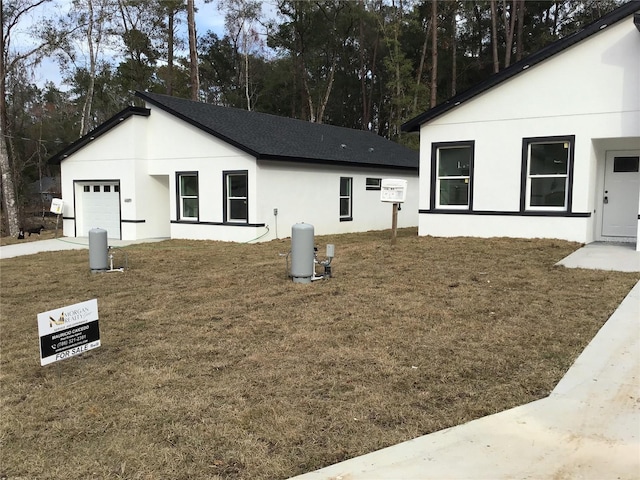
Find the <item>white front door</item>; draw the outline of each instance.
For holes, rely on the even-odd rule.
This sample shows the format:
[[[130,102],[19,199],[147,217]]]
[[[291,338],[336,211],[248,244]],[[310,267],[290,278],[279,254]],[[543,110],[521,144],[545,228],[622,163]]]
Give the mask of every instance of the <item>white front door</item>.
[[[637,234],[637,229],[639,209],[640,181],[639,165],[640,161],[640,151],[611,151],[606,153],[603,208],[602,236],[635,238]]]

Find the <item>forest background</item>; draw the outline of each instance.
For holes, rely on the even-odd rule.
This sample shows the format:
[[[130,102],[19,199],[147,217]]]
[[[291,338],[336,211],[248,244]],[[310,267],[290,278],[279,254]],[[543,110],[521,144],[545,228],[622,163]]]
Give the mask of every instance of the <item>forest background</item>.
[[[324,0],[320,1],[190,0],[3,0],[0,71],[0,166],[2,177],[2,234],[15,236],[35,210],[47,211],[42,199],[58,194],[60,184],[43,180],[59,177],[59,167],[46,162],[54,154],[129,105],[141,104],[134,91],[148,91],[316,122],[366,130],[417,149],[419,137],[400,133],[400,124],[555,41],[578,30],[625,2],[620,0],[446,0]],[[198,33],[195,12],[214,4],[213,13],[225,21],[223,31]],[[59,70],[56,81],[37,81],[39,65],[54,62]],[[19,39],[26,29],[32,39],[27,45]],[[558,90],[549,95],[562,95],[563,80],[558,78]]]

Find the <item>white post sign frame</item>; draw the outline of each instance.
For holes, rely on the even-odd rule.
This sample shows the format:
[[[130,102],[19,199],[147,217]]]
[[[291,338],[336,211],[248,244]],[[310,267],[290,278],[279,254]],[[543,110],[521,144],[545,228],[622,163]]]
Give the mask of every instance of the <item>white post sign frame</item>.
[[[401,179],[382,179],[381,186],[381,202],[398,203],[404,203],[406,198],[407,184],[407,180]]]
[[[40,340],[40,346],[41,366],[78,355],[100,346],[100,338],[98,320],[98,310],[97,299],[83,302],[49,311],[38,314],[38,328]]]

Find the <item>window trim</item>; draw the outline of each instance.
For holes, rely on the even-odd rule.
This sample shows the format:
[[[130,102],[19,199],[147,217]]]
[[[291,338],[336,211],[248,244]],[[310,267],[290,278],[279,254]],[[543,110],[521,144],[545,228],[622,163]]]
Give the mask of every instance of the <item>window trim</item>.
[[[199,176],[198,171],[181,171],[175,173],[176,185],[176,220],[187,222],[199,221],[200,208],[199,207]],[[197,201],[197,209],[198,215],[195,217],[189,217],[183,216],[183,206],[182,202],[183,198],[193,198],[193,196],[189,196],[183,197],[181,194],[181,178],[184,176],[195,176],[198,190],[197,194],[195,197]]]
[[[473,184],[475,156],[475,140],[466,140],[464,141],[438,142],[432,143],[431,156],[430,203],[432,210],[440,210],[473,211]],[[438,172],[439,150],[449,148],[459,148],[462,147],[469,147],[471,150],[471,155],[469,167],[468,184],[468,205],[440,205],[439,192],[439,185],[440,185]]]
[[[365,182],[365,186],[366,190],[371,190],[380,191],[381,189],[382,178],[374,177],[366,177]],[[376,182],[375,184],[370,184],[368,183],[372,180]]]
[[[223,224],[249,224],[249,185],[248,170],[228,170],[222,172],[223,192]],[[230,198],[228,195],[228,178],[233,175],[244,175],[246,180],[247,188],[246,197],[234,197]],[[247,209],[246,219],[229,219],[228,217],[230,209],[229,208],[229,200],[238,198],[245,198]]]
[[[353,221],[353,177],[345,177],[341,176],[339,186],[339,222],[348,221]],[[342,215],[340,212],[340,206],[342,198],[349,198],[349,211],[348,215]],[[343,179],[349,180],[349,195],[344,197],[341,193],[341,185]]]
[[[572,212],[573,178],[575,146],[575,135],[563,135],[561,136],[525,137],[522,141],[521,174],[520,201],[520,212],[549,212],[551,215],[555,213],[561,215],[568,212]],[[531,185],[529,171],[530,164],[529,157],[530,145],[542,143],[569,143],[569,154],[567,160],[567,170],[565,182],[565,205],[561,207],[555,206],[532,206],[530,198]]]

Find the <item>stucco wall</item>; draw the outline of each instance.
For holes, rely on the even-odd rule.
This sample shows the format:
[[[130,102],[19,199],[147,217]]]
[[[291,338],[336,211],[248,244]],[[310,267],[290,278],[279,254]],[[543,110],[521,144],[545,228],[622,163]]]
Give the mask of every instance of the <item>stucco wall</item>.
[[[637,142],[640,131],[640,34],[628,18],[510,79],[421,127],[420,180],[419,209],[426,210],[435,207],[430,204],[432,142],[475,141],[473,180],[473,210],[485,212],[519,212],[523,138],[575,135],[572,212],[592,215],[588,218],[557,218],[504,215],[494,217],[462,215],[420,214],[419,233],[425,235],[513,236],[562,238],[584,242],[592,241],[596,236],[595,219],[601,196],[597,189],[597,182],[604,163],[602,153],[593,148],[593,139],[603,138],[618,139],[622,142]]]
[[[366,190],[366,178],[400,178],[408,181],[406,201],[398,214],[398,228],[416,226],[418,221],[418,173],[409,174],[385,169],[358,169],[320,165],[305,165],[287,162],[260,161],[258,171],[258,219],[270,225],[270,233],[265,239],[276,238],[276,228],[278,238],[290,237],[292,225],[302,222],[312,224],[317,235],[387,229],[391,228],[392,216],[392,204],[380,201],[381,190]],[[352,177],[352,221],[340,221],[340,177]],[[273,212],[274,208],[278,209],[277,218]]]
[[[132,196],[136,187],[135,183],[136,173],[139,167],[140,158],[144,155],[144,124],[145,118],[133,116],[123,121],[119,128],[114,128],[91,142],[61,162],[61,185],[63,204],[63,235],[68,236],[76,236],[76,207],[77,200],[74,190],[74,181],[94,181],[115,180],[120,182],[121,194],[121,214],[123,219],[133,219],[140,218],[135,203],[123,203],[122,199]],[[122,227],[122,239],[131,239],[126,229]]]

